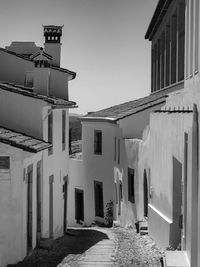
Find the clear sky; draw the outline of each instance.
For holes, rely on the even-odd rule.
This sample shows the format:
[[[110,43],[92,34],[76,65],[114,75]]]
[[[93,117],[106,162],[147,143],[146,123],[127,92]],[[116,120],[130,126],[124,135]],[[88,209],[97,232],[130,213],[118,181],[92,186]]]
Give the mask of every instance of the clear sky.
[[[52,24],[57,25],[64,25],[62,40],[62,54],[61,67],[67,68],[77,73],[77,78],[69,83],[69,92],[70,100],[76,101],[79,108],[70,112],[85,114],[89,111],[94,111],[145,96],[150,93],[150,41],[144,40],[144,36],[156,6],[158,0],[0,0],[0,46],[4,47],[14,41],[35,41],[37,45],[42,46],[44,42],[42,25]]]

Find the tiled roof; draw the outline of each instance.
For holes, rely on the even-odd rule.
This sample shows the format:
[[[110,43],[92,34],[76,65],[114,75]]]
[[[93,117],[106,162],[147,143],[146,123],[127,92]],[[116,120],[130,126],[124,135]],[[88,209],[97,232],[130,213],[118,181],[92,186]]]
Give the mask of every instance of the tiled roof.
[[[49,96],[41,95],[35,92],[34,91],[32,88],[25,87],[20,85],[16,85],[12,83],[4,82],[0,82],[0,89],[23,95],[29,97],[36,98],[34,99],[39,99],[56,106],[62,106],[68,108],[77,106],[75,102],[62,99],[51,96]]]
[[[121,104],[105,109],[92,113],[89,114],[81,118],[81,120],[104,119],[105,121],[106,119],[112,121],[117,121],[124,118],[152,107],[157,105],[164,104],[166,100],[167,94],[163,92],[157,92],[159,93],[152,94],[148,96]]]
[[[27,55],[18,54],[14,52],[8,50],[4,48],[1,48],[0,46],[0,51],[2,51],[12,55],[16,56],[25,60],[27,60],[31,62],[33,61],[29,58],[31,57],[27,58]],[[50,68],[53,69],[72,75],[72,79],[75,79],[76,75],[76,73],[67,69],[59,67],[52,65],[50,65]]]
[[[22,133],[16,132],[12,130],[5,128],[4,128],[0,126],[0,142],[3,143],[16,147],[29,152],[36,153],[40,151],[44,150],[51,147],[52,146],[51,144],[46,142],[24,134]]]

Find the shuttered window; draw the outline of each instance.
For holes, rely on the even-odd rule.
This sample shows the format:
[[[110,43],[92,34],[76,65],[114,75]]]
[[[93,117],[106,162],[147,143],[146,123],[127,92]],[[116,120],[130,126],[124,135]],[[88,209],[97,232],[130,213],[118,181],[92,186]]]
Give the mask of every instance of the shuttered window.
[[[94,153],[97,154],[102,154],[102,131],[99,130],[95,130],[94,133]]]
[[[128,168],[128,200],[133,203],[135,203],[135,195],[134,180],[134,169]]]

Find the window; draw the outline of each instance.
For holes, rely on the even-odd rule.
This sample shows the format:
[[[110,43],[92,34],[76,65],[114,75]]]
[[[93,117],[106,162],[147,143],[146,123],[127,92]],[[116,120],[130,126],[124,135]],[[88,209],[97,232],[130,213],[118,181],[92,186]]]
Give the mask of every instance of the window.
[[[0,170],[9,170],[10,168],[10,158],[7,156],[0,156]]]
[[[134,190],[135,192],[134,185],[134,169],[128,168],[128,200],[133,203],[135,203],[135,197]]]
[[[117,187],[117,183],[115,181],[115,192],[116,204],[118,204],[118,196]]]
[[[123,198],[122,184],[122,182],[120,180],[119,187],[119,198],[121,202]]]
[[[62,110],[62,150],[65,150],[66,144],[66,110]]]
[[[120,180],[119,185],[119,198],[118,211],[118,215],[121,215],[121,202],[123,198],[122,187],[122,183]]]
[[[102,131],[99,130],[95,130],[94,133],[94,153],[97,154],[102,154]]]
[[[117,138],[115,136],[114,143],[114,161],[116,161],[116,154],[117,150],[116,152],[117,148]]]
[[[120,164],[120,139],[118,139],[118,164]]]
[[[52,144],[53,142],[53,115],[52,110],[49,110],[48,119],[48,142]],[[48,150],[48,154],[51,155],[53,152],[53,147],[50,147]]]

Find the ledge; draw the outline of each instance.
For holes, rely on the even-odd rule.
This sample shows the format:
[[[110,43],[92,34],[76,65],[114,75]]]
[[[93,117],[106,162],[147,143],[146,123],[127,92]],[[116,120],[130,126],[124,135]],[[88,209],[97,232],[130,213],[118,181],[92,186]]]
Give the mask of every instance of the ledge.
[[[155,212],[166,221],[170,224],[172,224],[172,220],[170,219],[162,213],[152,205],[150,204],[148,204],[149,208],[150,208]]]
[[[167,267],[190,267],[190,264],[188,259],[187,252],[185,251],[166,251],[165,254],[165,262],[164,266]]]

